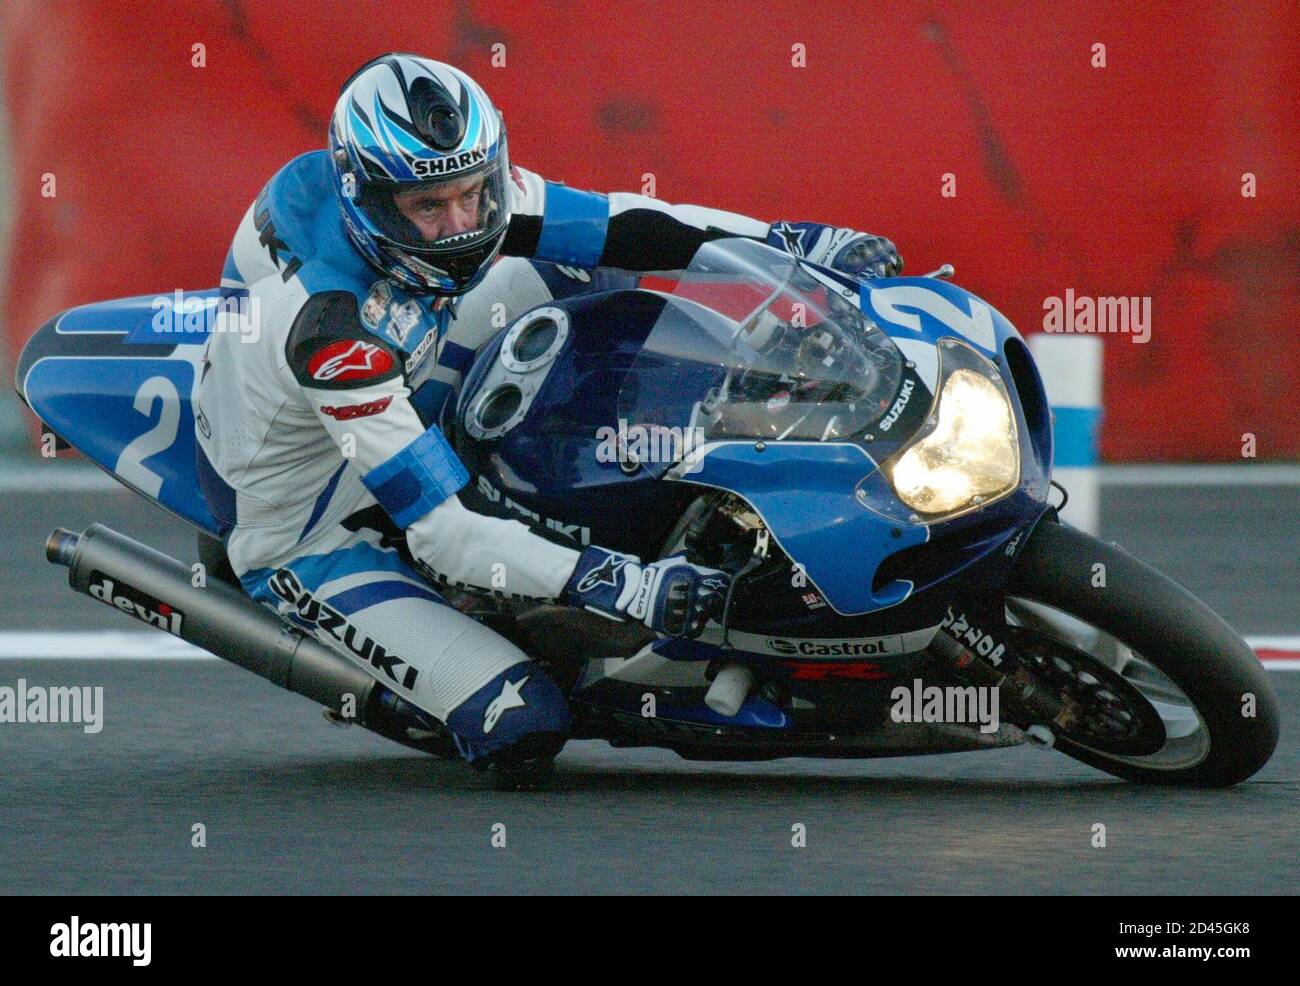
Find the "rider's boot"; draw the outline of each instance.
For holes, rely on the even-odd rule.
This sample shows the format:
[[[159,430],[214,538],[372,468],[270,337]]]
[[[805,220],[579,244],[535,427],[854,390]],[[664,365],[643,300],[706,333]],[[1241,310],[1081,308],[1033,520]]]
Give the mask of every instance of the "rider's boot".
[[[571,719],[566,699],[539,664],[531,660],[514,665],[498,675],[453,710],[446,719],[462,757],[474,767],[490,771],[498,788],[508,790],[534,790],[544,785],[550,776],[554,759],[566,741],[571,727]]]

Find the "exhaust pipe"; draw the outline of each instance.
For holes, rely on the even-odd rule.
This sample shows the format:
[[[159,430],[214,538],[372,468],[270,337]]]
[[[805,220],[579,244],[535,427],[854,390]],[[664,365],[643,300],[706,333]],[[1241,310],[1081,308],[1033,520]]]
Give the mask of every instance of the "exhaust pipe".
[[[306,697],[339,714],[351,696],[351,715],[363,725],[376,680],[322,643],[283,622],[269,610],[229,584],[211,579],[202,587],[192,585],[192,571],[182,563],[102,525],[97,523],[78,534],[59,528],[46,541],[46,556],[51,562],[69,567],[69,587],[250,671],[283,688]]]

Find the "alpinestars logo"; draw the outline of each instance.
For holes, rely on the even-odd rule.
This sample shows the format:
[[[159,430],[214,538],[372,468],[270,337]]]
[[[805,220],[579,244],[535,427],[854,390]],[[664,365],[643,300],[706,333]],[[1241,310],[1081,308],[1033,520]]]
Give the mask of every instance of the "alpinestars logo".
[[[392,654],[350,622],[334,608],[316,599],[311,592],[305,589],[291,570],[281,568],[268,581],[268,585],[274,594],[294,608],[293,615],[303,622],[317,628],[345,647],[360,660],[383,672],[391,680],[411,690],[418,679],[418,669]]]
[[[579,581],[575,590],[580,593],[588,592],[603,584],[618,588],[618,582],[617,575],[628,562],[629,558],[609,553],[599,566],[588,571]]]
[[[393,364],[392,357],[378,346],[362,341],[343,340],[326,346],[310,360],[308,368],[313,380],[326,382],[377,377],[391,371]]]
[[[504,712],[510,709],[525,707],[527,703],[520,693],[524,685],[532,675],[527,675],[519,681],[513,683],[508,680],[504,681],[500,695],[489,704],[485,711],[483,726],[483,732],[486,734],[491,732]]]
[[[796,228],[787,222],[783,221],[772,226],[770,231],[780,237],[788,254],[792,256],[801,257],[805,255],[803,240],[806,230]]]

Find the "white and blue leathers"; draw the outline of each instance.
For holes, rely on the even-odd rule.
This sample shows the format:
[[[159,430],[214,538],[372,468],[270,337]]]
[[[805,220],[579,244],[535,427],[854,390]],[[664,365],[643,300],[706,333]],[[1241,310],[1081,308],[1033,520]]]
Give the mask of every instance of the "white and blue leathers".
[[[325,152],[312,152],[291,161],[268,184],[241,222],[227,257],[221,285],[230,293],[246,293],[260,325],[257,333],[213,332],[196,394],[200,481],[210,509],[222,524],[230,561],[247,591],[363,665],[389,689],[452,727],[468,759],[484,758],[534,732],[565,734],[569,719],[563,696],[521,649],[443,602],[428,578],[541,599],[560,598],[580,553],[532,533],[520,522],[472,513],[455,496],[470,478],[432,420],[483,342],[506,320],[586,282],[563,269],[670,270],[684,268],[702,241],[723,236],[769,237],[769,224],[726,212],[666,204],[640,195],[580,192],[513,168],[511,217],[501,256],[483,281],[455,302],[410,294],[369,267],[346,236],[332,191]]]

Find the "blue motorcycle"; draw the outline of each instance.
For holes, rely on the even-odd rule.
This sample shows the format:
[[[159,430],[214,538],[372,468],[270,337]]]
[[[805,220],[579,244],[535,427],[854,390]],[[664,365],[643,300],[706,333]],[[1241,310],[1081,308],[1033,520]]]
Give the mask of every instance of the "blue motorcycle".
[[[471,508],[521,520],[570,546],[595,543],[650,559],[678,555],[733,575],[723,614],[694,639],[670,638],[582,610],[452,589],[449,601],[509,637],[545,666],[571,697],[575,738],[601,738],[618,747],[656,746],[695,760],[901,756],[987,749],[1032,742],[1132,781],[1220,788],[1246,779],[1269,759],[1278,741],[1278,705],[1266,673],[1246,642],[1203,602],[1121,549],[1060,522],[1052,500],[1053,417],[1026,342],[995,308],[940,276],[857,281],[746,240],[718,240],[701,248],[686,271],[560,299],[525,313],[483,347],[438,420],[474,478],[460,496]],[[210,547],[216,527],[197,490],[191,398],[216,291],[187,295],[194,327],[167,337],[151,330],[157,301],[142,297],[72,309],[51,320],[27,345],[18,367],[17,390],[49,429],[127,485],[203,531]],[[448,735],[410,730],[393,711],[391,695],[356,665],[218,579],[192,586],[191,568],[101,526],[50,535],[46,555],[69,568],[72,587],[323,704],[332,719],[353,721],[422,751],[450,755]]]

